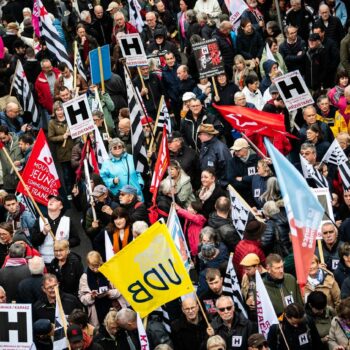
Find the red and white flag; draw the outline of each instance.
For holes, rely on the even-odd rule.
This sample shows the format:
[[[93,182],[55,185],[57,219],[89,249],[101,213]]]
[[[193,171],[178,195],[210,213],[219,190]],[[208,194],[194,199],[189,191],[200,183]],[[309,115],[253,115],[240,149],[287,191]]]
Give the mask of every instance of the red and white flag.
[[[30,156],[22,174],[23,179],[30,191],[34,199],[38,202],[44,205],[47,205],[49,195],[58,195],[58,191],[61,186],[60,182],[54,162],[44,133],[42,129],[40,129],[39,133],[34,145]],[[17,187],[17,191],[27,196],[28,195],[26,190],[20,181]]]
[[[139,313],[137,313],[137,324],[139,339],[141,347],[142,350],[150,350],[148,338],[141,319]]]
[[[263,334],[266,339],[271,326],[279,323],[273,306],[264,284],[260,275],[259,271],[256,270],[256,276],[255,274],[256,282],[256,305],[258,325],[259,329],[259,333]]]
[[[152,200],[153,205],[155,205],[157,195],[160,182],[163,178],[166,171],[170,163],[170,159],[168,146],[167,141],[167,132],[166,127],[164,124],[161,144],[158,153],[158,155],[152,179],[150,188],[150,192],[153,193]]]

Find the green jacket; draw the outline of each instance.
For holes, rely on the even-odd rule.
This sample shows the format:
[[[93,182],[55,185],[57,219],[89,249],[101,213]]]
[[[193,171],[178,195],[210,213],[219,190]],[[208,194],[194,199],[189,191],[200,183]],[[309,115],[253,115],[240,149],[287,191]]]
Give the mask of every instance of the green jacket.
[[[3,151],[0,151],[0,161],[2,166],[3,178],[3,184],[5,190],[15,190],[19,181],[12,168]],[[14,133],[8,133],[12,136],[12,140],[4,145],[9,154],[13,162],[14,161],[21,160],[23,156],[20,149],[18,145],[18,136]]]
[[[102,107],[105,120],[108,127],[109,128],[114,129],[115,127],[115,123],[112,116],[112,112],[113,112],[115,108],[114,103],[109,94],[106,91],[103,95],[99,90],[99,95],[101,102]],[[88,98],[88,100],[92,113],[96,108],[98,109],[97,105],[97,101],[95,105],[95,96],[91,94],[90,94]]]
[[[340,62],[341,64],[345,69],[350,76],[350,31],[342,40],[340,46]]]
[[[278,317],[283,313],[286,306],[293,302],[303,305],[303,301],[301,295],[299,287],[296,282],[296,279],[292,275],[285,273],[283,283],[280,285],[273,281],[269,277],[268,273],[263,277],[263,281],[271,301],[274,307],[276,313]]]

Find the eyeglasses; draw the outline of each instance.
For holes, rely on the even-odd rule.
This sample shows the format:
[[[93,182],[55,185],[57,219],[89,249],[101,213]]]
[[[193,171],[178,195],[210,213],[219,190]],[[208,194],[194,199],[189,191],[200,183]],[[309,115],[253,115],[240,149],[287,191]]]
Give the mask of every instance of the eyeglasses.
[[[56,286],[57,288],[58,284],[56,284],[54,285],[45,287],[45,290],[51,291],[49,290],[54,290]]]
[[[117,146],[113,146],[112,149],[115,150],[123,149],[123,146],[119,145]]]
[[[220,312],[231,311],[233,307],[233,305],[229,305],[231,306],[221,307],[223,308],[217,308]]]

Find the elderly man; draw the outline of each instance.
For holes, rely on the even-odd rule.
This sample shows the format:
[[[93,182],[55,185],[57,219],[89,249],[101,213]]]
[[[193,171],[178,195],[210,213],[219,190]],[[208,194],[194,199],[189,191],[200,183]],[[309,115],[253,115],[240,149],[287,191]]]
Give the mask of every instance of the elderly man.
[[[201,349],[206,342],[208,336],[207,329],[207,325],[203,317],[199,311],[199,306],[196,300],[192,297],[188,297],[182,301],[182,314],[179,319],[174,321],[171,326],[175,349],[188,350]],[[209,330],[209,334],[211,334],[211,330]]]
[[[157,29],[164,31],[164,34],[166,38],[167,36],[167,30],[165,26],[159,22],[157,20],[156,14],[151,11],[146,13],[146,24],[141,34],[141,38],[145,46],[147,46],[150,42],[154,40],[154,34]]]
[[[2,125],[6,126],[11,133],[15,133],[18,135],[30,130],[31,126],[26,123],[25,125],[22,118],[23,117],[18,116],[20,115],[20,107],[17,103],[13,102],[8,102],[6,105],[5,110],[4,112],[0,112],[0,125]]]
[[[344,242],[341,240],[348,235],[338,237],[338,230],[336,226],[332,222],[328,221],[323,224],[321,228],[322,238],[322,248],[324,257],[325,265],[324,267],[328,269],[329,271],[334,272],[338,266],[339,260],[339,248]],[[319,259],[320,257],[320,253],[317,245],[315,253]],[[343,227],[342,233],[344,230],[344,225]]]
[[[124,118],[120,120],[118,124],[117,135],[124,143],[126,148],[127,153],[132,154],[132,150],[131,133],[131,124],[130,119],[126,118]]]
[[[216,173],[217,182],[223,187],[227,186],[231,177],[230,175],[231,168],[230,166],[232,157],[229,150],[226,145],[222,142],[216,137],[219,133],[212,124],[201,124],[198,129],[197,133],[199,138],[201,142],[201,147],[199,157],[200,167],[202,171],[208,168],[214,168]]]
[[[323,133],[323,140],[332,143],[334,139],[334,136],[329,126],[325,123],[319,120],[318,119],[322,118],[317,115],[317,113],[316,108],[312,105],[308,106],[303,109],[303,117],[305,122],[301,127],[299,132],[301,141],[305,143],[306,137],[306,131],[309,126],[316,123],[320,128]]]
[[[247,102],[247,100],[245,95],[243,92],[239,91],[240,92],[236,92],[234,96],[234,104],[237,106],[241,107],[245,107],[249,108],[256,109],[255,105],[253,103]]]
[[[326,38],[330,38],[332,39],[337,43],[338,47],[340,47],[340,43],[343,38],[345,34],[344,32],[344,28],[339,18],[335,16],[332,16],[330,12],[329,6],[325,4],[321,4],[319,7],[319,17],[320,17],[316,23],[317,24],[322,23],[325,27],[326,28],[325,33]]]
[[[214,329],[215,333],[219,335],[226,341],[227,349],[234,350],[243,350],[247,349],[247,342],[249,337],[253,332],[253,328],[251,322],[244,317],[241,312],[236,313],[235,310],[234,303],[231,296],[222,296],[216,300],[216,306],[218,314],[213,320],[212,325]]]
[[[122,12],[119,11],[114,14],[114,21],[115,25],[113,29],[113,35],[112,40],[115,44],[116,40],[115,36],[119,33],[123,33],[127,34],[138,33],[138,30],[130,23],[126,21],[125,16]]]
[[[193,91],[193,90],[196,86],[196,84],[194,80],[189,73],[189,69],[188,66],[184,65],[180,65],[177,69],[177,77],[179,81],[179,97],[182,97],[186,92]]]
[[[111,43],[112,37],[113,23],[113,19],[108,14],[104,12],[103,7],[97,4],[94,8],[94,13],[95,17],[92,25],[95,30],[97,33],[97,37],[95,38],[100,46],[106,45]]]
[[[22,159],[21,149],[19,148],[18,141],[18,136],[14,133],[10,133],[8,127],[0,124],[0,141],[3,143],[13,162],[18,161]],[[5,152],[0,152],[0,160],[2,168],[3,174],[3,188],[9,193],[14,193],[17,187],[18,182],[18,178],[14,174],[10,163],[4,153]]]
[[[284,312],[285,307],[292,303],[296,302],[302,304],[303,304],[302,298],[300,292],[299,286],[297,284],[296,280],[293,276],[289,274],[284,272],[284,263],[281,257],[277,254],[269,254],[265,261],[267,272],[265,276],[263,276],[263,281],[272,303],[274,307],[276,313],[278,317]]]
[[[56,276],[52,274],[45,274],[42,281],[42,287],[43,295],[41,299],[36,302],[33,306],[33,320],[35,321],[39,319],[49,319],[51,323],[55,323],[55,314],[56,298],[55,287],[58,287],[58,281]],[[75,309],[82,309],[82,305],[76,297],[71,294],[60,292],[60,296],[63,309],[65,315],[69,315]]]

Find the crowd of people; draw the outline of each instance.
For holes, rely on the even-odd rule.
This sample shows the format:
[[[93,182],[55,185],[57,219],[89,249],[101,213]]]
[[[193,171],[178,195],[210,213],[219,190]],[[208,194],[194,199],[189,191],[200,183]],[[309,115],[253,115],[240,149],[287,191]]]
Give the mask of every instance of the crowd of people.
[[[0,34],[0,139],[13,162],[0,150],[1,177],[0,208],[0,303],[28,303],[32,305],[34,342],[38,350],[53,349],[57,287],[68,326],[66,335],[72,349],[141,350],[136,313],[120,292],[98,269],[109,257],[105,240],[109,237],[115,255],[145,232],[155,219],[167,219],[171,208],[175,209],[180,219],[191,257],[190,276],[198,295],[174,300],[163,306],[167,316],[157,311],[150,313],[145,324],[151,350],[315,349],[347,350],[350,346],[350,189],[346,188],[336,166],[321,161],[335,138],[348,158],[350,154],[350,2],[339,0],[245,0],[246,7],[238,22],[230,23],[230,1],[216,0],[96,0],[60,1],[42,0],[60,39],[73,63],[75,45],[81,57],[83,74],[79,74],[49,50],[44,36],[38,37],[33,26],[33,0],[2,0]],[[286,131],[295,137],[277,136],[270,140],[303,175],[301,157],[324,178],[330,195],[333,214],[320,226],[321,244],[317,245],[304,289],[298,287],[289,225],[279,183],[265,149],[254,134],[250,141],[236,130],[220,115],[215,106],[236,106],[283,116]],[[22,171],[26,166],[40,129],[45,132],[62,186],[58,195],[50,195],[42,218],[16,190],[19,181],[12,166]],[[125,60],[118,39],[119,33],[140,33],[149,64],[130,70],[134,87],[139,89],[146,114],[140,119],[150,171],[141,173],[135,163],[133,132],[124,73]],[[288,110],[274,81],[282,75],[298,69],[315,102],[292,114]],[[153,203],[150,185],[161,142],[157,130],[156,116],[163,97],[168,109],[171,132],[166,139],[171,162]],[[72,139],[62,104],[86,93],[96,129],[87,136]],[[200,78],[192,45],[208,39],[216,39],[225,72],[212,78]],[[280,324],[271,326],[266,339],[259,333],[256,297],[256,270],[260,273]],[[104,45],[109,45],[112,75],[103,85],[91,84],[89,51]],[[89,184],[80,167],[85,142],[96,148],[97,132],[109,154],[97,173],[91,169]],[[39,113],[37,119],[21,105],[21,99],[13,82],[18,61],[22,64]],[[252,207],[243,232],[233,219],[228,184]],[[225,271],[231,259],[241,288],[244,311],[224,290]],[[140,14],[143,24],[141,29],[130,6]],[[306,180],[311,189],[320,184],[309,176]]]

